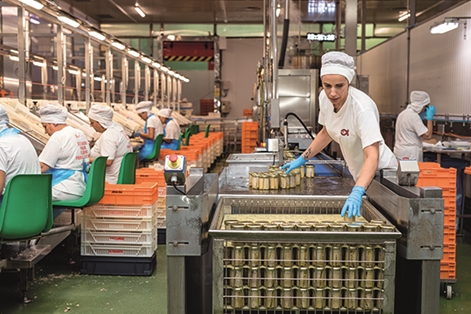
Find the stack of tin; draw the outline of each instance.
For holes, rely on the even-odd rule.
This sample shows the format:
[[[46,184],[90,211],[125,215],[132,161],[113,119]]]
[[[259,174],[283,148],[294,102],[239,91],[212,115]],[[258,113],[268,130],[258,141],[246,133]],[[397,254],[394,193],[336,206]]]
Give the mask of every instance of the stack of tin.
[[[294,188],[300,185],[302,180],[305,178],[314,178],[314,165],[310,165],[302,166],[298,168],[293,170],[288,174],[283,170],[281,170],[278,166],[274,165],[269,168],[268,172],[249,172],[249,176],[248,183],[249,187],[256,190],[273,190]]]

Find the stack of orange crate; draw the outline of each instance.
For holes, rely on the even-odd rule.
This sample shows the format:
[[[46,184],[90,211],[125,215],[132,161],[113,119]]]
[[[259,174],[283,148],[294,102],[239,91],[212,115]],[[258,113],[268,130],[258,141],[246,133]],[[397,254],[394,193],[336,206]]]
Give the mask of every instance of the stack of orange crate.
[[[258,122],[242,122],[242,127],[241,148],[241,152],[244,153],[252,153],[254,149],[257,145],[258,137]]]
[[[417,187],[428,186],[436,186],[442,188],[442,197],[444,200],[444,238],[443,257],[440,263],[440,279],[444,281],[456,280],[456,168],[441,168],[438,163],[428,162],[419,162],[419,167],[420,171],[418,181],[416,185]]]

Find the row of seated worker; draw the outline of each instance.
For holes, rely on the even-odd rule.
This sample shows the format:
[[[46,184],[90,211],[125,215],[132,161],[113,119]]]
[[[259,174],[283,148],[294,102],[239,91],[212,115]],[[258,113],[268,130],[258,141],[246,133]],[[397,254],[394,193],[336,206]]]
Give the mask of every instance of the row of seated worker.
[[[73,201],[82,197],[86,189],[87,173],[88,168],[95,158],[102,156],[107,156],[105,182],[112,184],[117,182],[123,156],[128,152],[132,152],[133,148],[129,136],[125,133],[122,125],[113,121],[113,108],[103,105],[93,105],[88,112],[88,117],[91,127],[101,135],[91,148],[84,131],[67,124],[68,111],[62,106],[47,104],[40,107],[38,111],[42,125],[49,138],[39,156],[32,144],[18,129],[8,127],[9,117],[4,107],[0,105],[0,186],[3,190],[10,179],[17,174],[29,174],[52,173],[52,201]],[[152,106],[152,102],[143,102],[136,106],[139,115],[146,123],[142,132],[136,132],[139,137],[144,139],[144,144],[138,153],[145,158],[146,147],[152,145],[158,134],[163,134],[162,148],[176,149],[180,133],[180,128],[178,124],[174,123],[169,109],[160,109],[157,118],[150,110]],[[54,218],[59,215],[61,211],[54,211]]]

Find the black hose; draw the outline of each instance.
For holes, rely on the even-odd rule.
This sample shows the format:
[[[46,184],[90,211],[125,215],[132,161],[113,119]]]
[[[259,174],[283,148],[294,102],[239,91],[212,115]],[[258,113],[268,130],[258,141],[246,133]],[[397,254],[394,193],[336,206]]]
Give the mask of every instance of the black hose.
[[[297,119],[302,125],[306,131],[314,141],[314,136],[312,135],[310,131],[304,123],[295,113],[290,112],[285,115],[285,121],[287,121],[288,116],[292,115],[293,116],[297,118]]]
[[[284,62],[287,46],[288,37],[289,31],[289,19],[284,19],[283,32],[282,42],[281,46],[279,64],[277,65],[281,68],[285,67],[284,66]]]

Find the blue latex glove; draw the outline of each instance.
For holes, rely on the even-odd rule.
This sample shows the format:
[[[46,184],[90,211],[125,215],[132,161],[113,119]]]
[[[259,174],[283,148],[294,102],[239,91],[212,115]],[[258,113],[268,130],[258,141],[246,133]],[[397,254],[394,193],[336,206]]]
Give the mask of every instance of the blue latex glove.
[[[425,111],[419,115],[422,121],[423,119],[424,121],[426,114],[426,112]]]
[[[426,120],[433,120],[433,118],[436,112],[436,110],[434,106],[428,106],[426,109],[425,114],[426,112]]]
[[[301,155],[297,159],[282,166],[281,169],[288,169],[286,172],[286,174],[288,174],[293,170],[303,165],[308,161]]]
[[[348,218],[353,218],[351,217],[356,216],[361,217],[361,213],[362,197],[365,193],[365,189],[363,187],[359,186],[354,186],[343,207],[341,211],[341,216],[343,217],[346,213],[348,210]]]
[[[137,130],[134,135],[136,136],[134,137],[140,137],[140,130]]]

